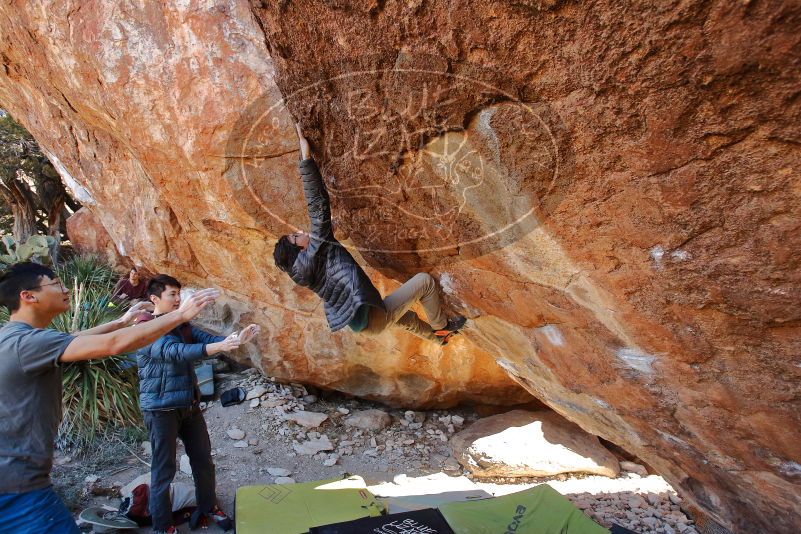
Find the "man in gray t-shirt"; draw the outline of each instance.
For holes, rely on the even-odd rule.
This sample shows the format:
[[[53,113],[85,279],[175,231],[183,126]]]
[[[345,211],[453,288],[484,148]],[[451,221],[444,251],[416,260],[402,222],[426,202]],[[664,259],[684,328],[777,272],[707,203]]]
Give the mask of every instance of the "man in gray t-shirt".
[[[99,358],[133,351],[150,344],[169,331],[193,318],[220,294],[214,289],[201,290],[182,302],[180,308],[141,325],[129,328],[137,314],[153,307],[146,303],[137,304],[120,319],[84,331],[65,334],[46,328],[55,317],[70,308],[69,292],[50,268],[25,261],[11,266],[0,277],[0,306],[5,306],[11,312],[10,321],[0,329],[0,529],[5,534],[50,533],[79,534],[78,530],[70,513],[52,490],[50,476],[56,435],[62,412],[61,401],[61,364]]]
[[[67,334],[48,329],[38,329],[22,322],[10,321],[0,329],[0,436],[14,439],[0,443],[0,494],[25,492],[49,486],[54,444],[61,417],[62,374],[59,359],[74,337]]]

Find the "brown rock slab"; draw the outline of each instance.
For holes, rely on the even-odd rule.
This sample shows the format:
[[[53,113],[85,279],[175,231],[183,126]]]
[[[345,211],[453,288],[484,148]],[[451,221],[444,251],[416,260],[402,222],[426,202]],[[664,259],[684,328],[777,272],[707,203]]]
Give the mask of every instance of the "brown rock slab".
[[[598,438],[587,433],[579,427],[553,412],[531,412],[520,410],[514,410],[503,414],[481,419],[453,437],[451,443],[453,454],[463,466],[479,477],[543,477],[566,473],[585,473],[616,477],[620,470],[617,459],[599,443]]]
[[[328,419],[328,414],[306,411],[299,411],[285,414],[282,416],[286,420],[293,421],[299,425],[308,428],[317,428]]]

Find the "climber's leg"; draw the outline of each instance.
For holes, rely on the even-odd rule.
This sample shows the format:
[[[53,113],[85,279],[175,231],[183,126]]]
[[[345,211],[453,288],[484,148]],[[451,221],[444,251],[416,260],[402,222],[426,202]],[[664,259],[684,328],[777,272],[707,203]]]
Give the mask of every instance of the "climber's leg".
[[[428,273],[418,273],[399,288],[383,299],[385,310],[372,309],[369,317],[367,331],[372,334],[379,333],[389,326],[398,326],[423,339],[442,343],[445,336],[441,331],[450,327],[454,319],[447,319],[441,308],[436,281]],[[425,322],[410,309],[416,302],[420,302],[429,321]],[[460,326],[464,324],[465,319],[461,318]],[[439,330],[441,335],[436,335]]]
[[[408,311],[396,321],[395,326],[401,328],[414,335],[422,339],[438,343],[442,340],[435,334],[430,325],[418,317],[416,313],[412,311]]]
[[[410,308],[417,302],[421,303],[427,317],[430,330],[437,330],[443,328],[447,325],[447,318],[441,309],[437,285],[432,276],[426,273],[418,273],[391,294],[384,298],[384,304],[387,311],[387,321],[390,325],[398,323]]]

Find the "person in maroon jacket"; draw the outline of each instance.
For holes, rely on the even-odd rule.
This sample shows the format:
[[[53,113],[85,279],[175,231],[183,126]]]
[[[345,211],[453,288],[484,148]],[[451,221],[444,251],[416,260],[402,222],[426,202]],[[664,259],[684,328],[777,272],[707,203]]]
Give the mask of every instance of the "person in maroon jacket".
[[[140,300],[145,298],[148,280],[141,278],[136,267],[132,266],[127,277],[120,279],[116,285],[112,297],[115,302],[132,301]]]

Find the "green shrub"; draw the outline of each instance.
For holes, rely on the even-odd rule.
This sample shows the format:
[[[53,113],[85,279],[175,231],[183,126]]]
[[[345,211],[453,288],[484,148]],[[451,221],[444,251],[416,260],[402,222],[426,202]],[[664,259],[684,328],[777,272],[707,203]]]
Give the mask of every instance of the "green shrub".
[[[105,263],[97,257],[92,255],[74,255],[56,267],[57,274],[63,281],[71,287],[81,284],[92,288],[105,289],[109,288],[113,289],[117,275],[109,265]]]
[[[63,371],[63,405],[64,415],[59,431],[59,441],[61,445],[73,445],[84,446],[97,436],[122,427],[142,425],[138,405],[138,385],[136,373],[128,354],[113,357],[67,364]],[[121,316],[125,308],[116,306],[111,303],[112,286],[79,284],[70,284],[72,302],[70,310],[56,317],[50,326],[64,332],[72,332],[92,328]]]

